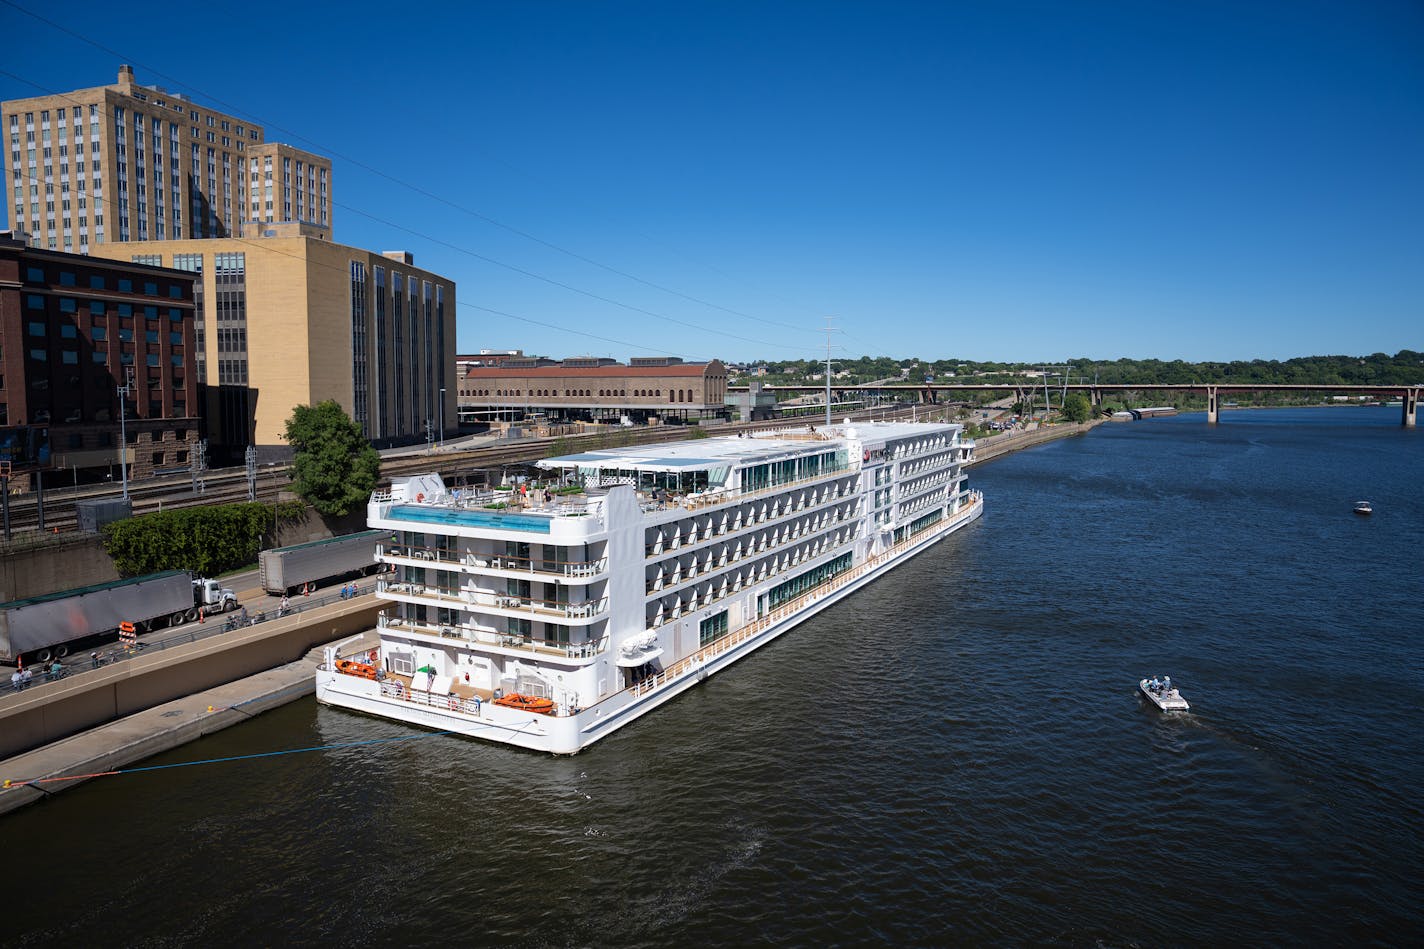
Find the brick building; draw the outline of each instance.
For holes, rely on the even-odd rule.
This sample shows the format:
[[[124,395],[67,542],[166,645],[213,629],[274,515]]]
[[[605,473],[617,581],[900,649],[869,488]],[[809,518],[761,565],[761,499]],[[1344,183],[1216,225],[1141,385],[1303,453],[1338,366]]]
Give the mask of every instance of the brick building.
[[[186,467],[200,432],[197,377],[194,371],[194,280],[191,273],[29,247],[23,238],[0,231],[0,426],[10,444],[47,442],[48,451],[37,451],[31,461],[46,461],[80,483],[120,479],[120,429],[125,434],[124,459],[134,477],[148,477],[155,471]],[[126,393],[121,416],[119,387],[127,385]]]
[[[461,384],[460,412],[463,419],[519,418],[540,412],[553,420],[583,420],[616,422],[625,416],[637,424],[656,418],[663,421],[691,421],[726,417],[727,372],[722,362],[684,363],[674,358],[635,358],[626,365],[603,359],[579,357],[550,366],[512,367],[472,367],[466,371]]]

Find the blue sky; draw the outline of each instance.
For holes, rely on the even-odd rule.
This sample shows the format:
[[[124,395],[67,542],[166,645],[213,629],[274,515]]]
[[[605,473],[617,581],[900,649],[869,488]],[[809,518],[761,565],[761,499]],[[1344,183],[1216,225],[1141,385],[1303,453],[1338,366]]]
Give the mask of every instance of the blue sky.
[[[263,9],[193,3],[168,28],[124,5],[0,0],[0,99],[111,83],[120,62],[133,63],[137,78],[264,124],[268,136],[334,157],[335,239],[372,250],[401,249],[458,283],[460,350],[516,348],[539,354],[790,359],[825,356],[825,317],[833,317],[835,358],[878,356],[1055,362],[1078,357],[1225,360],[1424,348],[1424,5],[1410,0],[943,2],[482,2],[397,6],[364,2]]]

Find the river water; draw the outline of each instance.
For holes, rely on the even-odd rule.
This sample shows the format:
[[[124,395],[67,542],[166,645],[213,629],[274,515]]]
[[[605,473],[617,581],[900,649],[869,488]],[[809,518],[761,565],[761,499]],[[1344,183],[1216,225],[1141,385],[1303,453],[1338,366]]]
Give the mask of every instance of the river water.
[[[147,763],[165,764],[355,742],[344,747],[102,778],[2,820],[10,897],[2,942],[23,945],[509,944],[555,946],[975,944],[1146,945],[1417,943],[1423,936],[1424,665],[1419,644],[1424,627],[1424,431],[1400,428],[1397,409],[1234,411],[1212,428],[1198,415],[1113,425],[973,468],[971,480],[988,498],[985,518],[694,691],[573,758],[552,758],[419,731],[301,701]],[[1168,672],[1194,706],[1190,714],[1164,718],[1133,694],[1137,678]],[[1373,518],[1350,513],[1359,497],[1375,502]]]

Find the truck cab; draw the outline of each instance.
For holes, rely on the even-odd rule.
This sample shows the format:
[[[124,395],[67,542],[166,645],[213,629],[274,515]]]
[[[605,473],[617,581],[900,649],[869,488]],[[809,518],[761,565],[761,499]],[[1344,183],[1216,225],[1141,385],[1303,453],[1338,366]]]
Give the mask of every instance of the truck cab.
[[[218,581],[204,578],[197,578],[192,581],[194,592],[194,607],[202,607],[209,612],[226,612],[237,608],[238,604],[236,593],[231,589],[221,587]]]

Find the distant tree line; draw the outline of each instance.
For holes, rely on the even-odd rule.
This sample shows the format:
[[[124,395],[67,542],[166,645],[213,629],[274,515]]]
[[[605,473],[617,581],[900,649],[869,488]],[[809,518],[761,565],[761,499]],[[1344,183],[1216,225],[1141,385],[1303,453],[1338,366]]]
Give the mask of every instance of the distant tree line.
[[[1283,361],[1265,360],[1218,362],[1190,362],[1181,360],[1125,359],[1102,361],[1084,357],[1050,366],[1040,363],[985,362],[959,359],[926,360],[863,356],[856,360],[836,360],[832,362],[833,385],[851,385],[886,380],[886,384],[921,384],[928,378],[938,383],[1027,381],[1024,374],[1046,369],[1058,375],[1066,364],[1069,381],[1097,381],[1109,385],[1219,383],[1246,383],[1398,386],[1424,383],[1424,353],[1403,349],[1392,356],[1380,352],[1366,356],[1334,355],[1298,357]],[[746,371],[734,375],[734,385],[757,377],[770,384],[797,385],[824,383],[825,363],[812,360],[756,361],[748,364]],[[754,371],[761,367],[767,371],[759,378]]]

